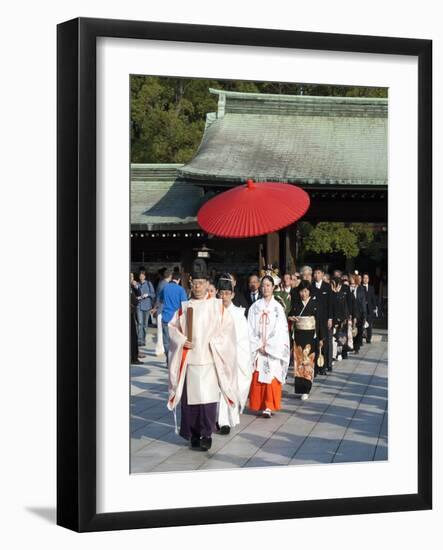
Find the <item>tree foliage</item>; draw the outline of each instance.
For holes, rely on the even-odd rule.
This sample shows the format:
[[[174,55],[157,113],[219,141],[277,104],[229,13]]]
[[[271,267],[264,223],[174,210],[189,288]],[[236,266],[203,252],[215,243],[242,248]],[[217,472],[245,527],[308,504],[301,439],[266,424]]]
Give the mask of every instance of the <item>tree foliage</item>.
[[[135,163],[186,163],[195,155],[201,140],[205,126],[206,114],[217,110],[217,97],[209,92],[210,87],[232,91],[321,96],[387,97],[387,89],[305,84],[295,83],[263,82],[195,79],[135,75],[131,77],[131,161]]]
[[[354,258],[358,256],[361,250],[370,246],[374,239],[374,232],[369,224],[346,224],[342,222],[321,222],[314,226],[308,222],[303,222],[300,226],[304,251],[319,254],[326,254],[341,253],[347,258]]]

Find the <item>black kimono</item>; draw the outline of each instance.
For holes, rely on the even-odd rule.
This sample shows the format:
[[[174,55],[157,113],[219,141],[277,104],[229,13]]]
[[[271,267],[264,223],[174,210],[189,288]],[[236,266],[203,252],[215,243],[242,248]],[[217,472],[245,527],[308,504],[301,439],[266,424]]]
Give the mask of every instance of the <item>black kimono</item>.
[[[305,305],[299,298],[293,305],[290,312],[290,316],[301,317],[309,317],[311,325],[310,329],[305,329],[297,328],[297,323],[294,323],[293,327],[294,345],[293,349],[294,361],[294,391],[298,394],[309,394],[311,389],[315,373],[315,361],[316,335],[318,328],[318,315],[317,300],[312,296]]]

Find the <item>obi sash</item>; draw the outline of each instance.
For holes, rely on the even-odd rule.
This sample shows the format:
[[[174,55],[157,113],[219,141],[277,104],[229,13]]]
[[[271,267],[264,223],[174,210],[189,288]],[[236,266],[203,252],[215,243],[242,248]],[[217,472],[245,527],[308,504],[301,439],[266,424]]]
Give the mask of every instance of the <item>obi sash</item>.
[[[302,317],[298,317],[296,321],[295,322],[295,329],[300,331],[305,330],[315,330],[316,327],[315,316],[306,316]]]

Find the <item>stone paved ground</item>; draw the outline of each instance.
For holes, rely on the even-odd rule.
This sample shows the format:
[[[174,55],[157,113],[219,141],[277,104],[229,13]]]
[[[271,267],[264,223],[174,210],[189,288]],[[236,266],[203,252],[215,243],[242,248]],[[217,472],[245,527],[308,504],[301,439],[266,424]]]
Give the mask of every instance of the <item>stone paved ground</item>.
[[[316,377],[310,399],[303,402],[293,394],[291,375],[283,389],[282,409],[270,419],[264,419],[246,410],[241,419],[241,423],[228,436],[214,435],[210,452],[190,451],[187,442],[175,434],[173,415],[166,407],[167,391],[167,371],[164,365],[164,357],[154,357],[153,332],[147,336],[148,343],[144,365],[131,366],[131,473],[250,467],[319,463],[387,460],[387,345],[386,338],[376,334],[371,345],[364,345],[359,355],[334,364],[334,371],[326,377]]]

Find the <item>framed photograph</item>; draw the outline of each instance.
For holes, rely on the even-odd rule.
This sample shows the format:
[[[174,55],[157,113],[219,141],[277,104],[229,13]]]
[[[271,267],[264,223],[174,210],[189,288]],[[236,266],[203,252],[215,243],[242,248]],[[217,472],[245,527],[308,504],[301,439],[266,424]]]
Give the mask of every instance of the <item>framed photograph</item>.
[[[416,510],[432,508],[432,121],[432,44],[430,40],[298,32],[294,31],[80,18],[58,25],[58,433],[58,524],[78,532]]]

